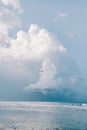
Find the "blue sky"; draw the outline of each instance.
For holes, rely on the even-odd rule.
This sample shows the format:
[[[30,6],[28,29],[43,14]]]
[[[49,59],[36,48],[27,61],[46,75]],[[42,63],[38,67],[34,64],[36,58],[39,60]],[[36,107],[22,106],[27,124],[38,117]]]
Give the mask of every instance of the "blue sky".
[[[82,1],[83,0],[72,1],[66,0],[56,0],[52,1],[46,0],[43,1],[39,0],[27,0],[23,1],[13,0],[0,0],[0,100],[32,100],[67,101],[86,101],[87,85],[86,76],[87,78],[87,63],[86,59],[87,51],[86,52],[87,46],[87,32],[86,28],[87,24],[87,5],[86,7],[87,2],[86,0]]]

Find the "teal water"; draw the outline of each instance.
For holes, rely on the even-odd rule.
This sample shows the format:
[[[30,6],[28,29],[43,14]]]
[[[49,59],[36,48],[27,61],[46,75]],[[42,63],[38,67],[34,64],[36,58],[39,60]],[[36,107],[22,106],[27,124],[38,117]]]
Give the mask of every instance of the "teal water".
[[[61,103],[57,103],[39,102],[0,102],[0,130],[36,130],[87,130],[87,105],[85,104],[79,104]]]

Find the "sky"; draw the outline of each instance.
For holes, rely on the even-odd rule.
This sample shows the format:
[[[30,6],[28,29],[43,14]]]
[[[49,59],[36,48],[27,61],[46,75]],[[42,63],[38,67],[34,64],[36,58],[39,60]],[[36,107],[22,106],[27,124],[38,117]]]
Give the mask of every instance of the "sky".
[[[0,0],[0,100],[33,101],[55,101],[78,102],[86,102],[87,96],[87,63],[86,59],[87,53],[86,48],[87,50],[87,28],[86,30],[87,22],[87,1],[77,0],[69,1],[71,0],[52,0],[54,1],[46,0],[43,1],[39,0]]]

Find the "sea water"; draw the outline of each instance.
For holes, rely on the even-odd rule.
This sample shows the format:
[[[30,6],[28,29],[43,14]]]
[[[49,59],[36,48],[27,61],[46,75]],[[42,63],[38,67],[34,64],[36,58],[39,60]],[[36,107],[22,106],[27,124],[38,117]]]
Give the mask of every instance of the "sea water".
[[[76,104],[64,103],[60,103],[42,102],[0,102],[0,130],[87,130],[87,105],[85,104]]]

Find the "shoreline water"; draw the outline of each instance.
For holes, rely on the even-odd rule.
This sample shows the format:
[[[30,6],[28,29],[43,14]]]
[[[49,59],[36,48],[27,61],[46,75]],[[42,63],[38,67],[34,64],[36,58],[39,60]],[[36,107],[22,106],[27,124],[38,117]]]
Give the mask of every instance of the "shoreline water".
[[[16,129],[17,130],[87,130],[87,104],[84,104],[80,105],[69,103],[71,104],[66,103],[62,103],[42,102],[0,102],[0,130],[12,130]]]

